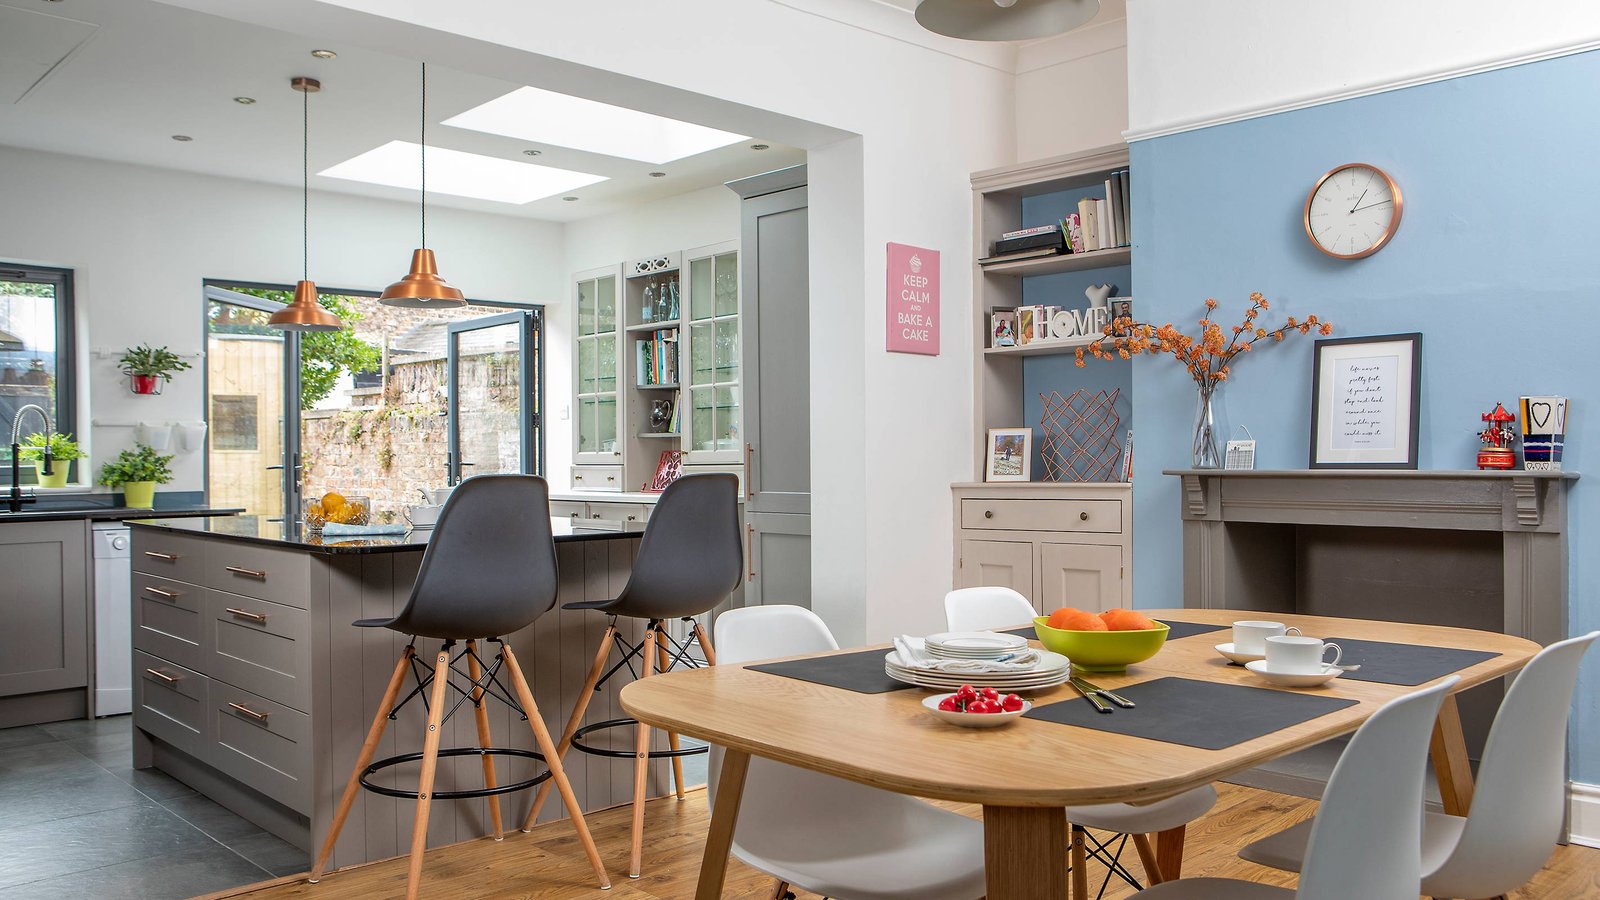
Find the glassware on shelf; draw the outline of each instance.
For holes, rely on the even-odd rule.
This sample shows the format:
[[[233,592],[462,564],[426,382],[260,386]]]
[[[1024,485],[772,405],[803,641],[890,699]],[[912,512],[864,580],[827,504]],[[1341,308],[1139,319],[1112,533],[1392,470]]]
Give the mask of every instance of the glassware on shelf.
[[[647,283],[644,288],[641,315],[641,322],[647,323],[655,320],[656,304],[654,285],[653,283]]]

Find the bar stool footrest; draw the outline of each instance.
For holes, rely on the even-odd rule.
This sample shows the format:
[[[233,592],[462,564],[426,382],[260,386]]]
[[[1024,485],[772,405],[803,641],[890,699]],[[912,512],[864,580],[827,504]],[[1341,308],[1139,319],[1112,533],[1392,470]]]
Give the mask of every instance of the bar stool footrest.
[[[581,728],[574,733],[570,746],[587,754],[614,758],[633,759],[637,754],[632,750],[614,750],[591,747],[582,742],[583,738],[592,733],[618,727],[634,727],[639,724],[635,718],[621,718],[595,723]],[[709,753],[709,745],[671,750],[653,750],[646,753],[649,759],[677,758]]]
[[[373,762],[361,773],[360,785],[368,791],[382,795],[406,799],[419,799],[420,791],[399,789],[373,783],[369,779],[374,773],[399,765],[423,760],[425,753],[415,752],[391,757]],[[471,799],[502,795],[535,787],[551,777],[551,771],[547,768],[534,777],[523,781],[494,787],[433,792],[432,800]],[[546,759],[542,753],[525,749],[461,747],[438,750],[438,758],[472,756],[503,756],[533,759],[543,763]]]

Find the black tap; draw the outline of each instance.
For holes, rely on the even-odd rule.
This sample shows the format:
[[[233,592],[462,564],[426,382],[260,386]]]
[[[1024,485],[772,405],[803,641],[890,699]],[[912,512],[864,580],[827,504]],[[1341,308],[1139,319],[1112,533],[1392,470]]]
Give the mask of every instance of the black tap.
[[[36,497],[31,493],[25,495],[20,486],[20,430],[22,421],[27,411],[34,410],[43,421],[45,439],[42,451],[42,468],[40,474],[47,475],[53,474],[51,450],[49,446],[52,427],[47,410],[37,405],[29,404],[19,408],[14,419],[10,449],[11,453],[11,484],[7,506],[11,512],[20,512],[24,504],[36,503]]]

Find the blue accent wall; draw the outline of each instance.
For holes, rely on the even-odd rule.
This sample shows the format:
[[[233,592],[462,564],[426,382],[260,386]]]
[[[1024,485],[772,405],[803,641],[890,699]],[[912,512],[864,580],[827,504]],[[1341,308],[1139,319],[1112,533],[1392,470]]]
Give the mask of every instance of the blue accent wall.
[[[1205,297],[1216,297],[1229,318],[1243,311],[1248,293],[1259,289],[1275,302],[1267,323],[1315,312],[1336,324],[1338,337],[1415,331],[1423,333],[1420,466],[1426,469],[1472,468],[1481,413],[1524,394],[1549,393],[1572,398],[1565,468],[1583,473],[1589,458],[1600,459],[1600,348],[1592,337],[1600,307],[1600,250],[1595,239],[1600,190],[1600,52],[1589,52],[1135,143],[1132,147],[1134,264],[1140,318],[1181,323],[1199,318]],[[1140,607],[1181,606],[1179,495],[1177,482],[1160,471],[1187,466],[1196,394],[1191,381],[1171,359],[1139,359],[1134,366],[1136,453],[1135,598]],[[1258,440],[1258,468],[1304,468],[1308,461],[1312,338],[1298,336],[1244,360],[1223,393],[1228,423],[1247,426]],[[1302,209],[1309,188],[1324,171],[1344,162],[1374,163],[1395,177],[1405,197],[1403,220],[1391,245],[1365,260],[1339,261],[1316,252],[1302,231]],[[1574,634],[1600,628],[1599,563],[1587,553],[1586,537],[1600,533],[1600,502],[1588,502],[1600,470],[1599,461],[1574,490],[1571,504],[1570,627]],[[1578,691],[1573,728],[1573,778],[1600,783],[1600,653],[1590,653]]]

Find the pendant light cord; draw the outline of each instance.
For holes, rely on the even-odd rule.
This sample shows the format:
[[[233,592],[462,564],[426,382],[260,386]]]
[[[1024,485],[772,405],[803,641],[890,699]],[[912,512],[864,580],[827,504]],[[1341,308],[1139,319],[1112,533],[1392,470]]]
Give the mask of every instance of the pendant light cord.
[[[303,108],[303,261],[303,280],[309,281],[309,105],[309,91],[302,90]]]
[[[420,137],[421,159],[420,173],[421,185],[421,248],[426,249],[426,132],[427,114],[426,110],[427,96],[427,85],[426,64],[424,61],[421,65],[421,106]]]

